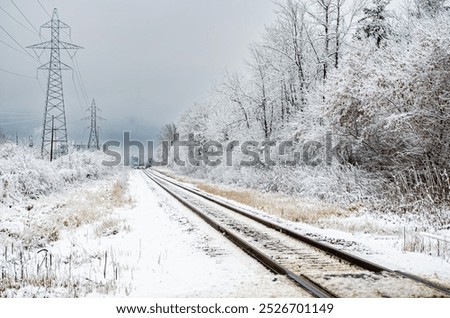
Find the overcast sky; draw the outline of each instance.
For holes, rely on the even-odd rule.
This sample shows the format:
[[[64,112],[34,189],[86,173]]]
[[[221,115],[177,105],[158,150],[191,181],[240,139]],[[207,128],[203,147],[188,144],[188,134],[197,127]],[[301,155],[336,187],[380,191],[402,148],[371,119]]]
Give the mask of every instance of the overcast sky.
[[[99,123],[103,130],[101,139],[120,138],[122,131],[129,131],[138,138],[153,138],[163,123],[177,120],[180,114],[195,102],[204,99],[214,80],[219,80],[225,70],[238,71],[245,69],[244,59],[248,56],[248,46],[250,42],[259,39],[265,27],[274,20],[274,4],[270,0],[60,0],[0,0],[0,97],[0,126],[11,135],[17,132],[22,139],[33,134],[35,143],[39,143],[45,101],[46,73],[40,70],[36,81],[37,67],[48,62],[48,55],[43,54],[38,61],[25,53],[25,47],[44,41],[33,29],[49,21],[53,8],[58,8],[59,18],[71,26],[71,39],[63,31],[61,39],[84,47],[75,55],[87,96],[80,87],[76,72],[66,71],[63,79],[69,139],[87,143],[89,132],[85,127],[89,124],[80,120],[93,97],[107,121]],[[64,53],[62,61],[73,67],[75,63]],[[49,29],[42,29],[42,36],[49,39]],[[33,56],[33,50],[26,50]]]

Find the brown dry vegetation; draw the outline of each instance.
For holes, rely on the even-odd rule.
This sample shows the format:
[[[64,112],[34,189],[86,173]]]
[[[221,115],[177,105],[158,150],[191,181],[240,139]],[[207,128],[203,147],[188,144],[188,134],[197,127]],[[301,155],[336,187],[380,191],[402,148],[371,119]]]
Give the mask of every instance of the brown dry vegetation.
[[[70,255],[49,252],[46,248],[63,236],[66,231],[74,230],[88,224],[91,225],[91,230],[98,237],[114,235],[122,231],[130,231],[129,226],[112,212],[116,208],[129,206],[134,203],[128,192],[128,181],[116,179],[100,188],[86,189],[84,191],[72,190],[66,193],[67,200],[61,195],[61,203],[45,205],[40,202],[28,205],[24,208],[29,214],[29,218],[20,219],[24,224],[24,230],[19,232],[22,227],[6,229],[9,234],[8,238],[0,243],[0,262],[2,266],[0,276],[0,297],[14,297],[17,293],[26,297],[44,297],[51,295],[66,297],[78,297],[94,291],[105,294],[115,291],[115,282],[121,267],[112,259],[113,255],[104,255],[109,251],[100,251],[97,256],[84,252],[71,251]],[[91,277],[87,278],[76,277],[73,273],[80,267],[87,267]],[[102,274],[106,265],[108,269],[108,276]],[[37,209],[33,206],[38,205],[41,207]],[[46,198],[39,200],[45,202]]]
[[[309,200],[301,198],[274,193],[263,193],[255,190],[247,189],[233,189],[225,186],[208,184],[201,180],[185,177],[187,176],[178,176],[165,170],[160,172],[182,182],[187,182],[193,184],[199,189],[209,193],[215,195],[261,210],[268,214],[274,215],[290,221],[314,224],[323,219],[327,219],[334,216],[342,217],[351,215],[355,213],[354,209],[350,208],[345,210],[337,206],[318,201]]]

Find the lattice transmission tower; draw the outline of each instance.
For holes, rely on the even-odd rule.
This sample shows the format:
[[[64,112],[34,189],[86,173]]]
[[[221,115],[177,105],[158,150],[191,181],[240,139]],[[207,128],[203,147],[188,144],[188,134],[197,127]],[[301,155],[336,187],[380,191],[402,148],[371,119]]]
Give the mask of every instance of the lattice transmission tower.
[[[99,136],[100,130],[99,126],[97,124],[99,120],[105,120],[97,114],[102,111],[96,106],[95,99],[93,99],[92,103],[88,110],[90,112],[90,116],[89,116],[83,119],[90,120],[90,128],[89,126],[90,131],[89,140],[87,145],[88,149],[95,149],[100,150]]]
[[[48,70],[48,77],[43,127],[41,149],[41,157],[48,157],[52,152],[52,158],[59,156],[67,152],[68,143],[66,119],[63,89],[62,74],[62,70],[69,70],[73,69],[61,61],[61,50],[73,50],[72,58],[78,49],[82,47],[69,43],[60,40],[60,31],[63,29],[70,29],[70,27],[59,19],[56,7],[50,21],[42,25],[41,28],[47,28],[51,29],[51,40],[27,47],[36,50],[50,50],[50,58],[49,62],[39,67],[39,70]]]

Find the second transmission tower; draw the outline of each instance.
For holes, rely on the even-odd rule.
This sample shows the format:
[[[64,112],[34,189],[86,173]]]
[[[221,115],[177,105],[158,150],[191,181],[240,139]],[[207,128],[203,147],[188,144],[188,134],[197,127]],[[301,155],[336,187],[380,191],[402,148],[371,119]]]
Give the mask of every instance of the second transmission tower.
[[[90,111],[90,116],[85,118],[86,119],[90,119],[90,133],[89,137],[88,146],[87,144],[88,149],[95,149],[100,150],[99,137],[99,130],[98,123],[97,125],[98,120],[103,120],[103,118],[99,116],[98,117],[98,113],[102,111],[96,106],[95,100],[94,98],[91,105],[92,106],[88,108],[89,113]]]
[[[60,41],[60,29],[70,29],[70,27],[59,19],[57,9],[54,9],[52,17],[50,21],[41,26],[41,28],[47,28],[51,29],[51,40],[49,41],[30,46],[28,48],[35,49],[50,50],[50,61],[38,68],[41,70],[48,70],[48,78],[42,137],[41,152],[42,157],[48,157],[50,154],[50,148],[54,149],[52,156],[55,157],[63,154],[67,152],[68,142],[65,109],[62,78],[62,70],[71,70],[71,67],[61,62],[61,50],[77,50],[82,47],[66,42]]]

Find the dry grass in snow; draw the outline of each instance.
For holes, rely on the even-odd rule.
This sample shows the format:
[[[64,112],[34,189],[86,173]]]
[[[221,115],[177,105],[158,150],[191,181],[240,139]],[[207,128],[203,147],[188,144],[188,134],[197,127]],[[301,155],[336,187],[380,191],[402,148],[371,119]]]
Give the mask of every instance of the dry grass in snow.
[[[350,214],[350,212],[333,205],[309,201],[297,198],[294,198],[280,194],[274,193],[263,193],[253,190],[240,190],[230,189],[214,185],[215,186],[199,182],[195,184],[199,189],[215,195],[217,195],[236,202],[253,207],[265,212],[291,221],[308,223],[313,224],[321,219],[335,216],[342,217]]]
[[[43,197],[37,200],[31,200],[20,206],[8,207],[0,207],[0,223],[2,227],[0,234],[0,268],[1,274],[0,297],[79,297],[93,292],[100,293],[108,293],[115,290],[115,282],[120,272],[121,266],[115,261],[114,250],[93,250],[88,252],[77,246],[76,242],[71,242],[67,239],[72,232],[82,231],[86,233],[86,241],[101,237],[114,235],[120,232],[129,230],[126,223],[112,213],[114,209],[134,204],[128,194],[128,180],[118,173],[103,180],[94,180],[85,185],[63,191],[51,197]],[[60,246],[61,240],[68,241],[67,246]]]
[[[249,206],[290,221],[314,224],[323,219],[327,219],[333,217],[343,217],[355,214],[357,209],[356,205],[351,206],[347,210],[332,204],[328,204],[317,200],[295,197],[291,195],[285,195],[278,193],[268,192],[264,193],[258,190],[237,188],[215,184],[211,184],[201,180],[184,176],[177,175],[168,170],[160,170],[158,171],[177,180],[195,185],[199,189],[209,193],[215,195]]]
[[[372,212],[361,203],[354,203],[344,208],[318,200],[268,192],[264,193],[260,191],[251,189],[243,189],[217,184],[208,183],[202,180],[190,177],[177,175],[170,171],[161,169],[158,171],[182,182],[189,183],[206,192],[234,201],[288,221],[306,223],[322,229],[331,229],[349,233],[376,236],[387,236],[398,241],[397,246],[402,252],[415,252],[439,257],[450,263],[450,245],[449,241],[450,230],[441,230],[436,235],[428,236],[422,233],[430,231],[429,217],[425,214],[421,215],[412,213],[400,215],[393,213],[380,213]]]

